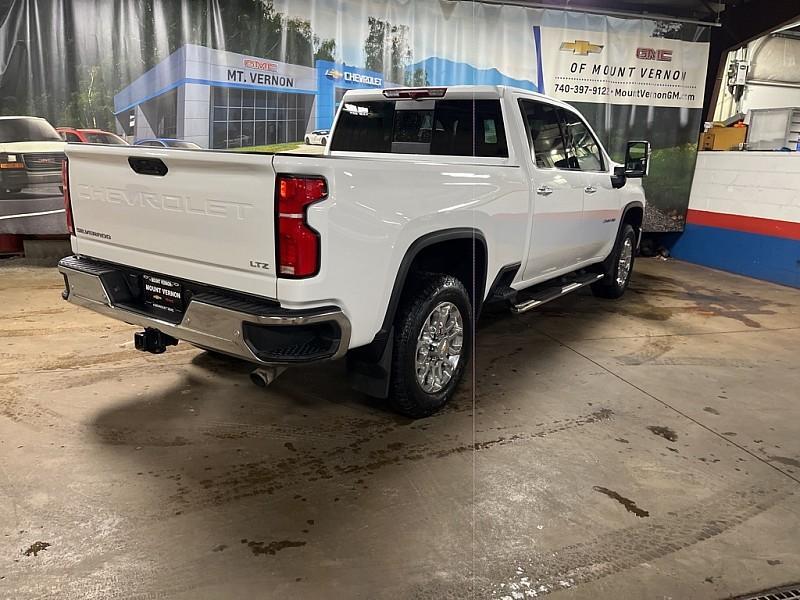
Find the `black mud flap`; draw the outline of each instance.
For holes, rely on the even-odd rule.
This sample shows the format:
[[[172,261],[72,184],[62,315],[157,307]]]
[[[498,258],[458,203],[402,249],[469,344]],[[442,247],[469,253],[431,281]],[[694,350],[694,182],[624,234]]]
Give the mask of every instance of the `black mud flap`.
[[[372,397],[385,400],[389,395],[393,351],[394,327],[392,327],[380,358],[376,361],[361,355],[357,349],[348,353],[346,361],[348,382],[353,389]]]

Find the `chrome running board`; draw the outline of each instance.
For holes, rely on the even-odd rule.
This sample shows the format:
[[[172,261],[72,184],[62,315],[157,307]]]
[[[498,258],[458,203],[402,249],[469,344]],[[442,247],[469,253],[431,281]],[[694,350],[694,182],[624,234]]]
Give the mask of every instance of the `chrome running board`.
[[[512,306],[512,311],[517,314],[526,312],[591,284],[603,278],[603,274],[590,273],[579,276],[571,282],[546,288],[533,293],[529,299]],[[524,289],[519,292],[524,294]]]

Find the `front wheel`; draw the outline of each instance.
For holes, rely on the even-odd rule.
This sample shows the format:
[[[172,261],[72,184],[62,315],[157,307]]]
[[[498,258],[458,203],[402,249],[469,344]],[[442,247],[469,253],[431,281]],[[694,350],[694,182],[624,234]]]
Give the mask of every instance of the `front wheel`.
[[[400,309],[396,325],[393,360],[389,401],[394,410],[413,419],[429,416],[444,406],[452,396],[463,374],[470,357],[473,335],[472,304],[463,283],[453,276],[442,274],[431,274],[416,291],[407,295]]]
[[[305,144],[307,145],[311,145],[311,143],[310,138],[306,137],[305,140]]]
[[[605,277],[592,285],[592,291],[595,296],[613,299],[620,298],[628,287],[633,269],[637,236],[636,231],[630,224],[625,224],[610,258],[610,263],[605,273]]]
[[[322,146],[327,146],[327,138],[322,138],[321,143]]]

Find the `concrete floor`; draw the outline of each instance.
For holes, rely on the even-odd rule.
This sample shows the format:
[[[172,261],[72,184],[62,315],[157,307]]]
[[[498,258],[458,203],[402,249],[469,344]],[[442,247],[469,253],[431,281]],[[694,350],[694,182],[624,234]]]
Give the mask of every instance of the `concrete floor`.
[[[3,598],[387,598],[525,598],[548,594],[556,598],[643,598],[716,599],[800,581],[800,445],[799,292],[680,263],[639,260],[631,292],[619,303],[580,294],[524,316],[488,315],[481,321],[473,377],[443,413],[417,423],[397,417],[345,387],[342,363],[292,370],[266,392],[249,383],[246,366],[216,359],[184,344],[159,357],[137,353],[132,346],[132,328],[68,305],[60,300],[60,278],[52,268],[0,267],[0,594]]]

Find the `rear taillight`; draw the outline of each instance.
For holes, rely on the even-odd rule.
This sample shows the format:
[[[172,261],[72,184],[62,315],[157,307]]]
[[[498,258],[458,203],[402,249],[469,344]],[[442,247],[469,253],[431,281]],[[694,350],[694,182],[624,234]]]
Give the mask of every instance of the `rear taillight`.
[[[278,276],[286,278],[301,278],[310,277],[318,273],[320,265],[320,238],[318,232],[311,228],[307,221],[307,209],[310,205],[326,198],[328,193],[326,180],[320,177],[279,175],[277,179],[276,202],[277,229],[276,250],[278,266]]]
[[[63,197],[65,209],[67,228],[70,235],[75,235],[71,202],[69,187],[69,181],[68,160],[64,159],[62,162],[62,181]]]
[[[21,156],[13,154],[0,154],[0,169],[7,170],[21,170],[25,168],[24,164]]]

